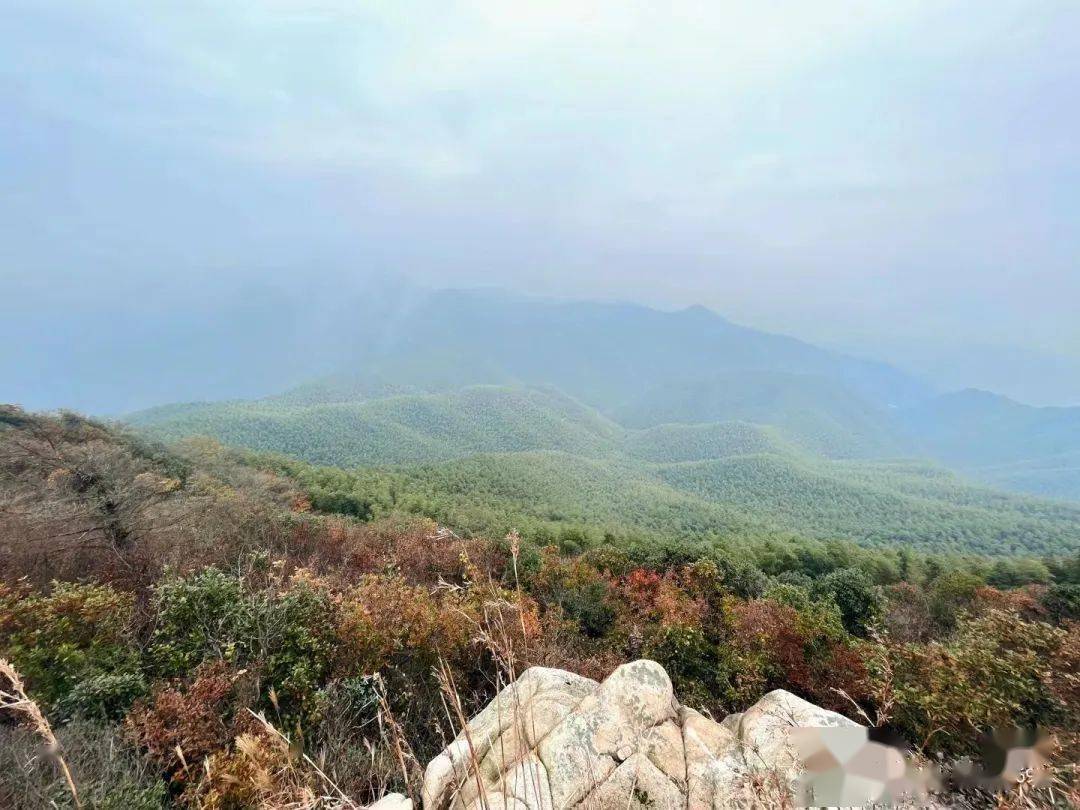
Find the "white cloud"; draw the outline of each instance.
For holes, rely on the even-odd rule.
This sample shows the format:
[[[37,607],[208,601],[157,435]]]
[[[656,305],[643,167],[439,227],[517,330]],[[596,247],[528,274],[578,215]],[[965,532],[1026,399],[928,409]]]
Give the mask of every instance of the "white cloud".
[[[1009,293],[1012,324],[1025,323],[1037,305],[1061,332],[1070,295],[1080,295],[1075,271],[1078,155],[1073,97],[1080,89],[1074,42],[1080,9],[1067,0],[925,0],[761,0],[738,2],[611,0],[204,0],[172,4],[117,0],[15,0],[9,49],[0,59],[0,89],[24,114],[70,127],[72,142],[92,150],[98,136],[137,155],[159,146],[193,176],[227,169],[292,189],[334,211],[362,248],[394,261],[489,275],[503,262],[535,287],[552,268],[569,267],[564,282],[593,290],[618,275],[671,298],[714,295],[712,302],[775,325],[806,311],[806,277],[823,301],[889,300],[898,288],[924,290],[962,308],[964,286]],[[324,207],[298,204],[291,217],[318,234]],[[1042,283],[1016,292],[1019,265],[1039,267]],[[400,219],[432,247],[401,246]],[[267,204],[253,192],[245,204],[255,213]],[[392,199],[395,220],[376,215]],[[241,180],[231,192],[245,200]]]

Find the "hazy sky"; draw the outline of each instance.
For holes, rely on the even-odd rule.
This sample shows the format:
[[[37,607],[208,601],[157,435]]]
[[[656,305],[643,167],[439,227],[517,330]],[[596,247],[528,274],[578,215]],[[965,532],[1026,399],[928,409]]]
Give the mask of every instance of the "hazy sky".
[[[741,322],[851,346],[921,339],[1015,345],[1080,356],[1080,5],[1074,0],[821,0],[639,3],[626,0],[437,0],[182,0],[0,0],[0,171],[0,282],[0,316],[25,305],[86,306],[103,296],[208,296],[259,277],[319,287],[330,273],[402,273],[428,284],[492,284],[550,294],[630,299],[670,306],[703,303]]]

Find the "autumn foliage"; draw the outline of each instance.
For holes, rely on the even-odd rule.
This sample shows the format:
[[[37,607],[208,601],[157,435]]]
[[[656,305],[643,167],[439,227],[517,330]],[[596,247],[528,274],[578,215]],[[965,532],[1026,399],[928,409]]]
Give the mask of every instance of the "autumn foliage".
[[[505,683],[530,665],[557,666],[599,679],[628,658],[651,657],[666,667],[683,702],[719,716],[744,709],[770,689],[783,688],[864,721],[886,723],[928,754],[970,754],[981,730],[1012,723],[1055,729],[1070,757],[1080,729],[1080,633],[1066,576],[1056,584],[995,589],[969,568],[925,565],[901,578],[877,561],[828,546],[818,557],[778,554],[764,569],[698,548],[650,558],[609,543],[571,554],[555,545],[532,547],[513,534],[507,538],[465,538],[425,518],[403,514],[375,522],[324,512],[288,479],[246,466],[219,447],[198,445],[177,458],[88,426],[42,421],[26,441],[49,457],[16,464],[18,502],[28,515],[35,503],[55,503],[56,511],[22,547],[9,532],[0,543],[0,656],[12,660],[51,719],[102,728],[150,768],[124,781],[125,805],[167,800],[196,807],[305,806],[327,794],[360,804],[391,788],[414,792],[421,767],[455,732],[454,711],[475,712]],[[65,476],[85,468],[111,497],[135,499],[109,511],[71,487]],[[61,535],[93,519],[92,543],[110,549],[107,556],[65,551]],[[0,774],[0,799],[20,794],[8,787]],[[74,779],[91,779],[92,757]],[[454,684],[454,708],[446,702],[446,682]],[[109,449],[88,456],[88,444]]]

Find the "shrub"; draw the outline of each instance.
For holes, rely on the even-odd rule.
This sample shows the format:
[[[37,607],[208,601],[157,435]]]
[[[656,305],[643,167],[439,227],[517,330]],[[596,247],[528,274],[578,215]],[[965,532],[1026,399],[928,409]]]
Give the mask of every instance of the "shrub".
[[[135,700],[145,695],[147,691],[147,685],[141,673],[128,672],[113,674],[101,674],[88,677],[75,683],[71,690],[54,704],[54,710],[60,720],[68,720],[76,717],[112,721],[121,719]]]
[[[733,602],[729,607],[731,625],[730,644],[735,654],[733,665],[735,696],[740,703],[752,703],[762,692],[777,688],[784,688],[804,694],[819,703],[836,706],[838,700],[833,687],[853,692],[861,691],[864,674],[858,660],[853,655],[835,607],[809,602],[798,608],[770,599],[761,599],[747,602]]]
[[[134,596],[108,586],[54,583],[51,591],[44,594],[32,592],[25,586],[8,587],[0,583],[0,657],[8,657],[24,675],[34,697],[51,707],[63,702],[65,716],[82,713],[111,715],[125,710],[128,701],[139,694],[138,658],[131,631]]]
[[[744,599],[754,599],[760,597],[767,586],[767,578],[761,571],[748,561],[733,561],[726,558],[720,558],[716,562],[720,570],[724,584],[730,592]]]
[[[982,586],[976,589],[971,604],[971,613],[980,614],[992,610],[997,610],[1013,613],[1026,620],[1045,619],[1045,611],[1037,595],[1032,589],[1042,590],[1042,586],[1029,586],[1025,589],[1003,591],[989,586]]]
[[[1061,725],[1070,730],[1075,737],[1080,730],[1080,622],[1070,622],[1063,630],[1058,648],[1049,664],[1050,674],[1048,687],[1065,710]],[[1080,748],[1080,738],[1076,742]]]
[[[364,525],[332,525],[333,533],[341,537],[342,556],[348,570],[359,574],[397,572],[414,584],[436,586],[441,582],[465,583],[483,576],[501,577],[508,558],[502,545],[479,539],[462,539],[427,519],[395,516]]]
[[[1080,620],[1080,584],[1055,584],[1048,587],[1041,597],[1041,603],[1051,621],[1060,624],[1065,621]]]
[[[894,640],[900,642],[922,642],[930,638],[933,628],[929,601],[924,591],[905,581],[889,587],[885,590],[885,605],[882,617],[882,625],[885,632]]]
[[[171,579],[161,584],[155,594],[157,616],[149,656],[158,674],[178,677],[205,662],[220,661],[235,667],[251,667],[257,684],[266,696],[272,686],[281,712],[300,712],[328,674],[335,647],[335,609],[325,591],[300,577],[286,584],[279,572],[271,572],[265,585],[256,588],[253,573],[249,580],[211,568],[188,577]]]
[[[335,628],[336,624],[335,611],[327,594],[319,588],[301,581],[293,584],[283,592],[262,592],[254,600],[254,626],[257,634],[252,659],[247,664],[254,668],[264,683],[272,685],[276,693],[280,711],[287,714],[306,710],[308,702],[329,673],[336,648]]]
[[[582,560],[607,577],[618,577],[626,575],[634,566],[627,552],[610,544],[605,544],[582,553]]]
[[[734,674],[732,685],[734,700],[746,704],[752,703],[755,695],[787,683],[798,683],[806,680],[805,661],[803,652],[804,642],[796,631],[797,613],[793,608],[768,600],[733,603],[730,607],[732,666]]]
[[[203,759],[226,745],[240,732],[250,727],[250,720],[242,711],[241,691],[238,687],[238,674],[221,662],[201,666],[190,684],[172,683],[159,688],[149,701],[141,701],[134,706],[125,721],[128,737],[146,752],[176,782],[183,783],[196,776]]]
[[[612,628],[616,618],[616,612],[612,603],[611,583],[589,562],[581,558],[566,559],[561,557],[553,546],[544,549],[540,566],[529,579],[530,590],[552,607],[560,608],[563,614],[577,623],[584,634],[591,639],[605,636]]]
[[[979,577],[968,572],[956,570],[944,573],[937,577],[929,587],[930,612],[939,635],[943,635],[954,629],[961,614],[969,608],[978,590],[983,584]]]
[[[646,639],[643,649],[644,656],[658,662],[666,669],[681,700],[694,705],[702,706],[714,703],[716,696],[726,693],[730,674],[716,644],[710,642],[700,628],[674,625],[660,627]]]
[[[775,584],[766,593],[765,598],[793,608],[798,615],[797,626],[805,641],[807,660],[817,660],[825,656],[830,645],[845,642],[850,638],[843,624],[841,612],[837,605],[830,600],[817,599],[805,589],[793,585]]]
[[[390,666],[427,678],[440,655],[452,661],[460,663],[471,640],[469,620],[454,611],[466,611],[466,606],[459,601],[438,600],[424,588],[410,585],[397,575],[368,575],[341,596],[338,606],[339,623],[336,632],[335,672],[343,676],[368,675]]]
[[[325,722],[327,717],[332,715],[336,726],[344,732],[356,732],[375,720],[378,714],[379,700],[378,675],[362,675],[333,681],[318,692],[316,696],[316,704],[320,721]]]
[[[312,487],[307,494],[310,501],[310,507],[319,511],[347,515],[362,519],[370,519],[374,513],[375,504],[372,499],[360,493],[339,491],[329,491],[319,487]]]
[[[254,621],[250,604],[244,599],[243,584],[239,577],[209,568],[188,577],[174,577],[163,580],[155,589],[154,598],[156,617],[149,653],[155,671],[166,677],[175,677],[192,671],[204,661],[217,660],[234,663],[246,659],[253,635]]]
[[[1016,588],[1031,583],[1047,583],[1050,578],[1050,573],[1045,564],[1040,561],[1032,559],[1002,559],[995,562],[987,578],[987,584],[999,588]]]
[[[612,628],[617,614],[608,601],[609,587],[606,583],[598,581],[565,589],[560,595],[559,603],[566,615],[577,623],[581,632],[589,638],[600,638],[606,636]]]
[[[680,576],[670,571],[661,574],[647,569],[639,568],[633,570],[620,581],[620,593],[629,606],[635,620],[644,623],[654,622],[669,625],[699,628],[709,606],[704,598],[695,598],[690,589],[685,587],[683,580],[687,578],[687,569],[683,569]],[[697,584],[701,583],[703,573],[699,568]]]
[[[861,570],[853,568],[843,568],[834,571],[818,580],[814,586],[815,593],[832,599],[839,609],[843,625],[848,632],[857,637],[865,637],[870,627],[880,614],[881,602],[876,586],[867,574]]]
[[[974,752],[979,732],[1006,725],[1049,725],[1058,720],[1066,708],[1050,689],[1053,661],[1065,637],[1064,632],[1041,622],[1027,622],[1014,613],[991,609],[982,615],[961,620],[955,637],[944,643],[886,645],[883,651],[890,664],[885,671],[895,695],[894,721],[910,735],[912,740],[923,747],[930,745],[954,753]]]

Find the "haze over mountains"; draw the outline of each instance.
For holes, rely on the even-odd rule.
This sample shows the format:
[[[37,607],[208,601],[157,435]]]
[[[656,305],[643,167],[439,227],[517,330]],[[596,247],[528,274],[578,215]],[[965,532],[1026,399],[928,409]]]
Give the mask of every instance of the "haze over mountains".
[[[355,346],[347,373],[327,376],[260,400],[162,406],[130,415],[131,424],[166,439],[205,434],[238,446],[283,453],[320,464],[394,469],[403,488],[446,493],[464,476],[470,482],[458,499],[484,509],[531,511],[540,520],[553,502],[567,514],[619,520],[625,504],[644,497],[713,530],[734,519],[777,531],[994,552],[1008,548],[1047,549],[1080,543],[1080,508],[1003,494],[1000,490],[1080,500],[1080,408],[1032,408],[989,393],[966,391],[942,395],[896,368],[821,349],[795,339],[737,326],[702,307],[667,313],[639,306],[556,301],[461,290],[437,292],[395,310],[379,324],[379,336]],[[670,524],[653,516],[627,518],[629,528],[661,530]]]
[[[169,437],[199,431],[320,461],[361,465],[462,465],[485,455],[561,453],[568,470],[614,464],[627,481],[648,465],[702,465],[697,471],[647,469],[649,487],[680,487],[684,497],[781,513],[822,480],[853,511],[877,518],[853,527],[841,509],[768,516],[772,524],[901,540],[905,533],[872,504],[915,490],[947,505],[1000,504],[1001,490],[1066,500],[1079,498],[1076,407],[1080,407],[1079,229],[1075,30],[1080,11],[1065,3],[858,4],[858,14],[842,4],[640,6],[480,2],[404,14],[396,4],[245,3],[233,8],[136,9],[130,1],[59,10],[51,3],[22,3],[13,13],[4,95],[11,125],[0,130],[12,193],[3,197],[0,398],[34,410],[62,408],[115,417],[171,403],[211,402],[139,413],[132,420]],[[494,284],[536,294],[639,301],[647,305],[538,300],[507,293],[419,290]],[[454,476],[426,468],[430,486],[452,485]],[[1002,542],[1041,543],[1043,529]],[[1022,499],[1008,502],[1032,513],[1051,508]],[[889,513],[935,510],[905,501]],[[974,523],[950,534],[966,545]]]
[[[883,360],[912,373],[944,392],[970,388],[994,392],[1026,404],[1041,406],[1080,406],[1080,356],[1060,350],[1034,349],[994,342],[994,338],[1007,341],[1012,334],[1003,328],[981,345],[924,336],[918,337],[893,335],[886,338],[870,335],[827,344],[836,350]],[[1060,345],[1065,348],[1069,343],[1066,338]]]

